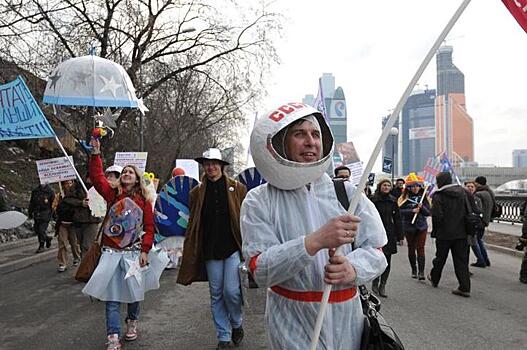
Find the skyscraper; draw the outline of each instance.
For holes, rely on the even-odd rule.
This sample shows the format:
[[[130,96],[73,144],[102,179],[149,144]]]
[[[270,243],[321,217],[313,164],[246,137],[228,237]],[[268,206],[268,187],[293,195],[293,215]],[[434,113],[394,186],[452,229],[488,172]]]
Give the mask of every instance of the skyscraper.
[[[436,90],[432,89],[415,90],[407,100],[403,108],[401,117],[402,123],[400,128],[402,143],[402,173],[407,174],[410,172],[419,172],[423,170],[428,158],[435,156],[435,118],[434,107],[436,95]]]
[[[513,167],[527,167],[527,149],[519,149],[517,150],[513,150]]]
[[[323,73],[321,78],[321,82],[323,93],[325,98],[333,98],[335,91],[335,77],[331,74],[333,73]]]
[[[465,98],[464,74],[454,65],[452,57],[453,49],[451,46],[443,46],[438,51],[436,56],[438,97],[435,101],[436,121],[435,119],[436,137],[436,141],[435,146],[437,154],[445,152],[454,164],[458,165],[463,162],[470,162],[474,161],[474,146],[473,121],[466,109]]]
[[[323,73],[322,77],[320,77],[320,84],[324,97],[327,116],[336,144],[347,142],[347,110],[345,96],[342,87],[337,87],[335,90],[335,77],[330,73]],[[307,93],[301,102],[310,105],[314,105],[314,95]]]

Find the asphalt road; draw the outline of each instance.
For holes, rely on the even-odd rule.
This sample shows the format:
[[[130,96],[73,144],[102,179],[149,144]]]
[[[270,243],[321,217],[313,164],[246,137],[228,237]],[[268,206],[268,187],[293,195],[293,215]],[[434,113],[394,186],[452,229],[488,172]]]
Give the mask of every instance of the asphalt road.
[[[518,282],[519,258],[491,251],[492,268],[483,269],[473,268],[472,298],[464,298],[452,295],[449,291],[457,286],[450,261],[445,268],[439,288],[433,288],[429,284],[410,279],[406,258],[406,247],[400,247],[400,253],[394,256],[392,272],[387,290],[389,297],[383,300],[383,313],[395,328],[408,349],[527,349],[527,285]],[[62,274],[56,272],[55,262],[50,261],[25,269],[0,276],[0,349],[82,349],[105,349],[105,328],[104,303],[92,301],[80,292],[83,285],[74,281],[71,269]],[[175,284],[176,272],[172,270],[163,274],[160,289],[148,293],[142,308],[139,340],[126,344],[125,349],[214,349],[216,343],[214,327],[210,317],[210,306],[207,283],[198,283],[188,287]],[[240,349],[266,349],[263,319],[264,303],[263,290],[252,290],[249,298],[251,305],[247,308],[244,327],[246,331],[246,337]],[[427,267],[429,271],[432,248],[429,244]]]

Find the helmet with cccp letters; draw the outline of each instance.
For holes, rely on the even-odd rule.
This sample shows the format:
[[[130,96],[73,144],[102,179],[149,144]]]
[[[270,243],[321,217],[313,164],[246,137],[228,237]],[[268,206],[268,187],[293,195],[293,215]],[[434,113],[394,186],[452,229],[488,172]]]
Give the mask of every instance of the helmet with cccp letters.
[[[251,154],[256,167],[266,181],[275,187],[285,190],[297,189],[319,178],[330,167],[334,144],[334,140],[330,128],[322,114],[317,109],[302,103],[287,103],[265,114],[258,119],[251,134],[250,143]],[[313,116],[320,126],[321,142],[321,156],[319,160],[309,163],[301,163],[287,159],[284,148],[284,141],[290,124],[300,119]]]

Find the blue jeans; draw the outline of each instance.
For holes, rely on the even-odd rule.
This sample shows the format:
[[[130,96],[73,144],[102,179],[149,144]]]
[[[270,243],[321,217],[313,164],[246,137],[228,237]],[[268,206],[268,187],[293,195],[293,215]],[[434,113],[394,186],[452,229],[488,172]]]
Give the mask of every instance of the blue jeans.
[[[120,309],[121,303],[113,301],[106,301],[106,317],[107,331],[107,335],[113,334],[117,334],[120,336],[121,321],[120,318]],[[137,320],[140,312],[139,302],[138,302],[128,304],[127,315],[127,319],[133,320]]]
[[[476,241],[476,245],[472,246],[472,249],[477,259],[477,263],[484,265],[488,265],[490,261],[488,257],[487,251],[483,240],[484,230],[481,231],[477,233]]]
[[[209,260],[205,261],[211,298],[211,308],[213,320],[217,331],[217,337],[219,341],[231,341],[232,328],[238,328],[242,326],[242,300],[238,267],[241,261],[239,252],[235,252],[229,257],[223,260]]]

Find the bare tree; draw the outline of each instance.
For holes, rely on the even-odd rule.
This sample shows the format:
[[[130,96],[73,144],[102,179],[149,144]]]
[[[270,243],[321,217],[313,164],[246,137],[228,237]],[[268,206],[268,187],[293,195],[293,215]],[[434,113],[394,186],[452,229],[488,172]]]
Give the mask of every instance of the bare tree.
[[[147,114],[144,132],[148,152],[171,149],[167,156],[172,164],[174,159],[183,155],[194,156],[206,146],[227,144],[236,138],[236,128],[243,124],[244,118],[265,91],[263,84],[271,66],[279,61],[272,41],[281,31],[281,16],[270,11],[268,6],[262,1],[252,8],[242,1],[227,0],[0,0],[0,44],[7,50],[0,52],[0,57],[11,61],[43,78],[59,63],[67,58],[83,55],[93,46],[97,47],[99,56],[110,59],[124,66],[136,88],[139,97],[143,97],[150,110]],[[119,132],[109,145],[114,150],[132,149],[137,138],[136,112],[124,111],[118,119]],[[90,123],[85,110],[76,110],[72,114],[58,118],[79,139],[86,137]],[[167,172],[160,164],[153,167],[158,171]]]

